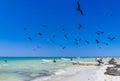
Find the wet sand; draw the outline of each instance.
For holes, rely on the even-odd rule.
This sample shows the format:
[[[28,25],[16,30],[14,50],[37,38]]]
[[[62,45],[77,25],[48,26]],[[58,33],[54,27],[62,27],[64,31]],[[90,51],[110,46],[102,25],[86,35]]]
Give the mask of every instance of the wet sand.
[[[34,80],[31,81],[120,81],[120,76],[113,76],[104,74],[106,71],[107,67],[110,67],[111,65],[94,66],[87,66],[75,65],[71,67],[63,70],[61,70],[57,72],[53,75],[47,77],[37,78]]]

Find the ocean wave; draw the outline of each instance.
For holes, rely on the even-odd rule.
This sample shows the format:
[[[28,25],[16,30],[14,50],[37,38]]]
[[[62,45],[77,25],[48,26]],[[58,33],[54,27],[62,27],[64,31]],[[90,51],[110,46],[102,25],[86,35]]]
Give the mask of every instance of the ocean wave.
[[[52,60],[41,59],[43,60],[40,61],[45,62],[52,62]]]
[[[61,60],[70,61],[70,59],[66,58],[61,58]]]

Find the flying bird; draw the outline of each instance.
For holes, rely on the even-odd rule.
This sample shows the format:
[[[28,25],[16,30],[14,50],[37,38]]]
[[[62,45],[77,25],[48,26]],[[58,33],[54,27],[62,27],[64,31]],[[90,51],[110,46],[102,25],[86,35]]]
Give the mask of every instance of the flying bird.
[[[62,28],[62,31],[64,31],[64,28]]]
[[[99,40],[97,39],[95,40],[98,45],[99,41]]]
[[[97,31],[96,33],[97,35],[101,35],[105,33],[102,31]]]
[[[41,48],[38,44],[37,47],[37,48]]]
[[[107,39],[111,40],[111,41],[117,38],[113,37],[107,37]]]
[[[80,4],[77,0],[77,11],[79,11],[82,16],[83,14],[83,12],[80,7]]]
[[[42,32],[38,32],[38,36],[39,34],[40,36],[44,34],[40,33]]]
[[[65,39],[69,39],[68,38],[66,34],[64,35]]]
[[[31,41],[34,40],[30,37],[27,38]]]
[[[78,24],[78,29],[81,29],[82,25],[80,24]]]
[[[54,40],[51,39],[50,41],[53,43],[54,43]]]
[[[89,44],[91,43],[87,40],[84,41],[88,44]]]
[[[78,39],[76,38],[73,40],[78,41]]]
[[[42,27],[47,27],[47,25],[42,25]]]
[[[27,30],[26,26],[25,28],[24,26],[24,30]]]
[[[102,43],[105,44],[106,46],[110,45],[108,43],[104,42]]]
[[[77,45],[80,43],[76,42],[74,43]]]
[[[57,35],[53,35],[52,38],[55,38],[56,36]]]
[[[62,49],[65,49],[66,47],[67,46],[63,46]]]

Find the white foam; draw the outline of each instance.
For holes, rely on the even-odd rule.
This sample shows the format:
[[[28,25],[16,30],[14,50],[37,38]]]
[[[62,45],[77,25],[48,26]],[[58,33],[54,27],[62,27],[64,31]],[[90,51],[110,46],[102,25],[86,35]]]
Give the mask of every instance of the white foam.
[[[52,60],[41,59],[43,60],[40,61],[47,62],[52,62]]]
[[[31,81],[46,81],[52,78],[52,74],[51,76],[40,77],[33,80]]]
[[[65,58],[61,58],[62,60],[69,61],[70,59]]]
[[[55,72],[55,75],[59,75],[65,73],[65,71],[63,70],[59,70]]]

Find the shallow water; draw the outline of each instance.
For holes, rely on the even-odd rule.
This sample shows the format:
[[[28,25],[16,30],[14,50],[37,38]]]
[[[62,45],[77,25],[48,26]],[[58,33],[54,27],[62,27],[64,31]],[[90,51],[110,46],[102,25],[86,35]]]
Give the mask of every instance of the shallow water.
[[[61,58],[63,59],[59,58],[24,58],[20,57],[22,58],[1,58],[0,61],[0,81],[30,81],[38,77],[49,76],[53,74],[58,71],[58,72],[63,71],[60,69],[64,69],[68,67],[72,66],[72,64],[70,60],[70,58]],[[79,61],[77,60],[85,62],[90,61],[94,61],[94,58],[73,58],[74,61]],[[56,63],[53,63],[53,59],[56,59]],[[7,62],[3,61],[6,60],[7,60]]]

